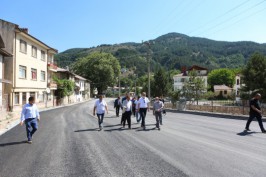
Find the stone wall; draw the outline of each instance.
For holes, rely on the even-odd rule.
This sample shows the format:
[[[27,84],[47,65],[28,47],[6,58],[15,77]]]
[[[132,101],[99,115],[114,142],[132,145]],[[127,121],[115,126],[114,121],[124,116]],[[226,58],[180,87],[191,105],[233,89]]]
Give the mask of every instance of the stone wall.
[[[248,115],[249,113],[249,107],[243,106],[218,106],[200,105],[194,105],[188,104],[187,106],[186,104],[186,109],[189,110],[201,111],[206,112],[212,112],[228,114],[237,115]],[[266,116],[266,109],[264,108],[262,108],[263,115]]]

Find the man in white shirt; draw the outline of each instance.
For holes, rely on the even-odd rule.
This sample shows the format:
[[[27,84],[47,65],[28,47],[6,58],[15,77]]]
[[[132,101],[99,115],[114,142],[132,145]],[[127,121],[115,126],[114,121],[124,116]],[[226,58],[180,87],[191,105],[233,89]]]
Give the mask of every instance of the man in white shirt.
[[[143,127],[144,131],[146,129],[145,125],[145,121],[147,110],[149,111],[149,102],[150,102],[148,98],[146,97],[146,93],[144,92],[143,91],[142,96],[139,100],[138,103],[138,108],[140,109],[138,109],[140,116],[142,120],[141,127]]]
[[[95,116],[95,111],[96,113],[98,118],[99,128],[101,131],[103,127],[103,122],[105,111],[106,111],[108,115],[108,109],[107,104],[103,99],[103,95],[100,95],[98,100],[96,100],[93,111],[93,115]]]
[[[127,94],[126,99],[124,102],[123,100],[124,117],[125,120],[123,122],[123,128],[125,128],[125,123],[127,120],[128,126],[128,128],[131,129],[131,122],[132,106],[132,102],[129,95],[128,96]]]
[[[40,121],[40,115],[37,106],[35,104],[35,98],[33,97],[29,97],[28,102],[29,100],[29,103],[24,105],[21,114],[21,120],[20,125],[22,126],[25,122],[27,135],[28,141],[28,143],[31,144],[32,142],[32,138],[33,134],[37,131],[38,128],[38,124],[37,120]]]

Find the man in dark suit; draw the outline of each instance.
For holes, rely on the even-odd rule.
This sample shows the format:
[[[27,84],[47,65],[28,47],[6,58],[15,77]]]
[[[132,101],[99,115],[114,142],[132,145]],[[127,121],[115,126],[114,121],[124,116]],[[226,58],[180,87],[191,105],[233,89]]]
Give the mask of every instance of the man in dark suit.
[[[121,108],[122,104],[121,105],[120,97],[119,97],[115,100],[114,105],[115,110],[116,108],[116,116],[119,117],[119,112]]]

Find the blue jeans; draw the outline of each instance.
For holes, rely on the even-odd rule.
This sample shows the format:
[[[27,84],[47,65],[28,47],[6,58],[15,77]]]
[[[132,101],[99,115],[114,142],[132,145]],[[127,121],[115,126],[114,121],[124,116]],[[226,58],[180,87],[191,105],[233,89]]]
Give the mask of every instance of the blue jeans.
[[[104,113],[102,114],[97,114],[99,126],[99,128],[102,128],[103,126]]]
[[[37,130],[38,129],[38,125],[37,118],[29,118],[31,119],[26,119],[25,122],[27,135],[28,141],[31,141],[32,140],[32,136]]]
[[[141,118],[139,113],[138,110],[135,114],[136,118],[136,121],[139,122],[140,122]]]

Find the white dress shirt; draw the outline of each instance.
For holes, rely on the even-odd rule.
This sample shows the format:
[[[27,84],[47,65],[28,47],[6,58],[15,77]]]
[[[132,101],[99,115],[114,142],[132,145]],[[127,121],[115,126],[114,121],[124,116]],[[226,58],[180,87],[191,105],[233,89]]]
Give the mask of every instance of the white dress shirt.
[[[148,103],[150,102],[148,98],[146,97],[142,98],[144,97],[141,97],[138,102],[139,106],[139,108],[147,108],[148,107]]]
[[[101,102],[99,98],[95,103],[96,111],[97,114],[104,114],[105,112],[105,108],[107,105],[107,104],[103,99]]]

